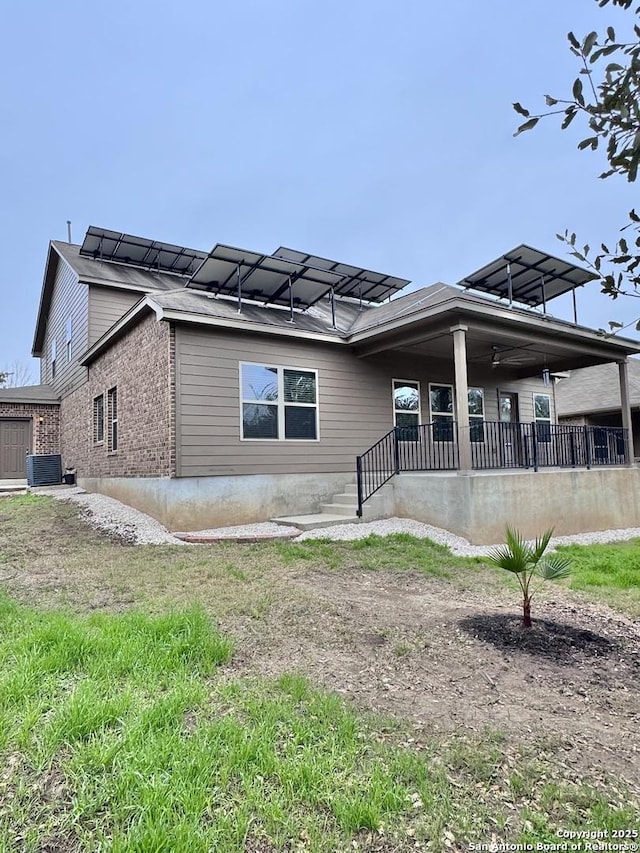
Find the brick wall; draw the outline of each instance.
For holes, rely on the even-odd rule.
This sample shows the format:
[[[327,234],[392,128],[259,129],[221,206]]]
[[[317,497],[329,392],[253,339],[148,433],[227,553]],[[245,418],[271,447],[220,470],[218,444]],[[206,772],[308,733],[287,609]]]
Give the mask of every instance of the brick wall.
[[[171,476],[175,474],[174,405],[172,390],[174,379],[174,354],[173,331],[168,323],[156,321],[155,315],[149,315],[89,366],[88,382],[61,402],[62,445],[65,465],[74,465],[80,477],[144,477]],[[118,450],[110,453],[108,440],[107,391],[117,387],[118,409]],[[104,393],[104,443],[93,444],[93,399]]]
[[[60,412],[58,404],[36,404],[0,403],[0,418],[15,419],[29,418],[32,422],[32,452],[37,454],[60,453]]]

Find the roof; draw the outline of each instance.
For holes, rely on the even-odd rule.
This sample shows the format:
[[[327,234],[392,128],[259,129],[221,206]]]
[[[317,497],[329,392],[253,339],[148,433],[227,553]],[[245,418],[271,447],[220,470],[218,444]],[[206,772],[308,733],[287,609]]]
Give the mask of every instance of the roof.
[[[38,404],[51,405],[58,404],[60,399],[49,385],[33,385],[5,388],[0,388],[0,403],[33,404]]]
[[[80,246],[60,241],[52,241],[51,246],[62,256],[78,275],[81,282],[95,283],[110,286],[147,292],[158,290],[170,290],[182,285],[184,281],[184,276],[178,273],[161,272],[128,265],[123,263],[115,263],[80,255]]]
[[[607,363],[572,371],[570,377],[559,380],[556,387],[556,399],[559,416],[567,416],[620,410],[621,406],[618,364]],[[632,408],[640,408],[640,360],[631,357],[628,362],[629,394]]]

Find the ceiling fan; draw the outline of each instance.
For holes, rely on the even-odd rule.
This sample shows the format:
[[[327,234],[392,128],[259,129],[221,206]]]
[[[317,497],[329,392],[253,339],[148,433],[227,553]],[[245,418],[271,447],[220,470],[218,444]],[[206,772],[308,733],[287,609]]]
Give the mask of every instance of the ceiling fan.
[[[512,365],[514,366],[528,364],[535,360],[535,355],[526,351],[511,347],[506,347],[502,348],[497,345],[492,345],[490,361],[491,367],[494,369],[501,365]]]

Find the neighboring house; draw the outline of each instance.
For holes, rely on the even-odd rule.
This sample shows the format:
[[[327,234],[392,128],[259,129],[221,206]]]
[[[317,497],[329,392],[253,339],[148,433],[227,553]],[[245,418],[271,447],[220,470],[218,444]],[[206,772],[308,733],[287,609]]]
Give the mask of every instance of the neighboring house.
[[[459,287],[435,284],[393,299],[408,281],[285,249],[266,255],[218,245],[209,254],[91,227],[82,246],[51,242],[32,351],[41,361],[41,381],[50,396],[37,402],[52,408],[42,415],[34,409],[30,427],[54,425],[59,397],[60,445],[64,466],[76,468],[80,485],[121,499],[161,519],[171,530],[196,529],[312,512],[354,483],[357,456],[361,500],[389,481],[363,508],[372,515],[403,514],[448,527],[477,541],[496,541],[506,520],[536,532],[551,517],[560,533],[594,528],[594,511],[601,526],[630,526],[607,497],[610,491],[640,500],[638,471],[624,467],[629,461],[623,434],[613,437],[607,456],[595,457],[591,433],[558,426],[550,374],[608,362],[620,362],[620,383],[626,384],[626,358],[640,349],[634,341],[601,338],[596,332],[546,315],[546,302],[589,281],[590,273],[523,245],[462,282],[467,288],[507,298],[509,305]],[[563,522],[565,488],[575,496],[575,507]],[[26,417],[25,410],[5,410],[4,418]]]
[[[556,397],[559,422],[567,424],[622,428],[622,407],[617,364],[603,364],[592,367],[571,371],[570,376],[558,380],[556,388]],[[634,457],[640,460],[640,360],[631,357],[628,363],[629,387],[629,402],[631,413],[633,440],[632,444]]]

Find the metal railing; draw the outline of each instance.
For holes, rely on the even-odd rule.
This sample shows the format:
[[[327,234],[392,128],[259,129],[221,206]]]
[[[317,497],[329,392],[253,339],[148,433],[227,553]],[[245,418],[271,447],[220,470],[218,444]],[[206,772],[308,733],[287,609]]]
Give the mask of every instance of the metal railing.
[[[454,470],[458,469],[458,453],[455,426],[452,420],[451,425],[433,424],[424,424],[408,427],[396,427],[356,459],[358,498],[358,516],[362,516],[362,505],[396,474],[402,471]]]
[[[628,458],[629,438],[627,429],[609,427],[561,425],[540,421],[531,423],[475,421],[470,427],[471,461],[474,470],[527,468],[536,471],[544,467],[584,468],[625,464]],[[449,471],[459,469],[459,447],[457,425],[452,421],[394,428],[357,459],[358,516],[362,516],[362,505],[395,475],[403,471]]]

